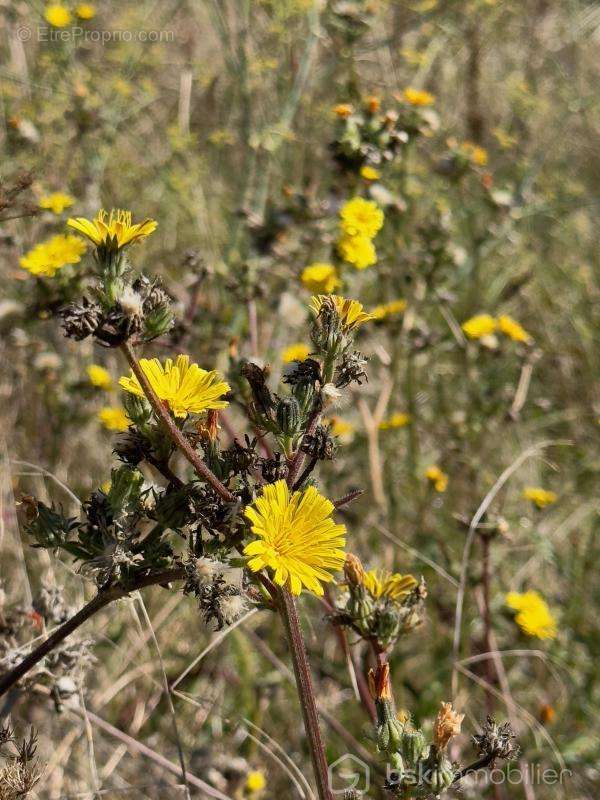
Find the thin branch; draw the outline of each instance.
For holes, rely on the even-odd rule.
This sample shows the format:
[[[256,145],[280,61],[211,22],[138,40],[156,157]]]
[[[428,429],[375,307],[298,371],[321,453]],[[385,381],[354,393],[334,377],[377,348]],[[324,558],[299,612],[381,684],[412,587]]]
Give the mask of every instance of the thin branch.
[[[0,679],[0,698],[49,653],[85,622],[103,608],[115,600],[125,597],[134,591],[151,585],[162,584],[181,579],[185,577],[185,570],[180,567],[142,577],[127,587],[116,585],[101,591],[72,617],[59,627],[55,631],[16,666],[4,674]]]

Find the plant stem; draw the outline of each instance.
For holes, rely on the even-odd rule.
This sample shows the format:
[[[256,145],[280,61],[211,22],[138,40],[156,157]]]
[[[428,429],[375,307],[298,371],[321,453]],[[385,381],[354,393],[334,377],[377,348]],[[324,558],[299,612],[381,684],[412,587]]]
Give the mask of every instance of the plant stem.
[[[320,800],[333,800],[328,778],[328,768],[322,736],[320,728],[313,684],[305,645],[299,621],[296,605],[294,598],[286,588],[278,589],[278,600],[282,617],[285,625],[303,717],[307,737]]]
[[[72,617],[55,630],[51,635],[28,655],[15,667],[4,674],[0,679],[0,698],[49,653],[85,622],[103,608],[115,600],[125,597],[131,592],[150,585],[161,584],[180,579],[185,576],[185,570],[181,568],[174,568],[142,577],[128,586],[115,585],[101,591]]]
[[[155,413],[164,425],[174,443],[193,467],[199,477],[211,485],[223,500],[229,502],[235,502],[235,497],[213,473],[190,444],[176,425],[165,407],[154,391],[148,379],[140,366],[130,345],[125,341],[120,345],[133,372],[140,384]]]

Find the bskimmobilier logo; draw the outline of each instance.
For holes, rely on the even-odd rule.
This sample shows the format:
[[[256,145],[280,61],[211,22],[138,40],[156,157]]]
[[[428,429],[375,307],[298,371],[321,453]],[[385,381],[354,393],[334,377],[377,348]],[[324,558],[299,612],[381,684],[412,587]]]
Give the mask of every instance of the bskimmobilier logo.
[[[370,770],[368,765],[358,757],[352,754],[346,753],[341,756],[328,767],[328,774],[329,788],[334,795],[342,795],[352,789],[358,795],[364,794],[369,790],[370,782]]]

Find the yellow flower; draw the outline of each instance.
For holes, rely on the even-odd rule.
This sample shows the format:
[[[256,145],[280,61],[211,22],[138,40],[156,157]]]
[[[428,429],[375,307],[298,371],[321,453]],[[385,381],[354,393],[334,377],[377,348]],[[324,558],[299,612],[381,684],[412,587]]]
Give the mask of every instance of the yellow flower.
[[[448,476],[436,465],[432,465],[426,469],[425,476],[430,483],[432,484],[436,491],[442,493],[446,490],[448,482]]]
[[[318,262],[314,262],[302,270],[301,277],[302,283],[309,291],[328,294],[335,290],[340,285],[340,281],[334,266],[328,263]]]
[[[51,25],[58,28],[66,27],[71,21],[71,13],[65,6],[58,4],[52,4],[47,7],[44,14],[46,21]]]
[[[72,218],[67,221],[68,226],[88,237],[96,246],[102,245],[112,250],[118,250],[151,234],[157,227],[156,221],[148,218],[140,223],[132,224],[132,212],[112,209],[109,215],[103,208],[92,221],[82,218]]]
[[[363,165],[360,170],[360,174],[363,179],[370,181],[374,181],[378,180],[381,176],[380,171],[376,169],[369,165]]]
[[[310,349],[305,343],[296,343],[298,344],[293,344],[284,349],[281,354],[283,363],[290,363],[294,361],[303,361],[310,355]]]
[[[339,254],[344,260],[352,264],[358,269],[364,269],[376,263],[377,259],[377,255],[376,250],[370,238],[360,235],[353,236],[345,235],[338,242],[337,248]]]
[[[382,421],[378,426],[380,430],[386,430],[405,426],[410,422],[410,417],[407,413],[397,412],[390,417],[386,420]]]
[[[371,239],[376,235],[383,225],[384,221],[384,216],[383,212],[375,202],[361,197],[354,197],[346,202],[342,207],[340,211],[341,228],[344,234],[348,236],[362,236]]]
[[[525,634],[542,639],[552,639],[557,637],[557,623],[546,602],[537,592],[530,590],[524,593],[510,592],[506,595],[506,602],[509,608],[518,612],[515,617],[516,622]]]
[[[537,487],[526,487],[523,492],[523,497],[533,503],[539,508],[541,509],[556,502],[558,498],[556,493]]]
[[[337,295],[320,295],[311,297],[310,308],[317,316],[323,304],[323,303],[329,300],[333,303],[344,329],[349,331],[359,327],[363,323],[372,319],[372,315],[364,311],[362,304],[359,301],[347,299]]]
[[[261,496],[245,509],[245,515],[250,522],[253,532],[259,539],[248,544],[244,549],[244,554],[250,557],[247,567],[256,572],[266,567],[273,571],[273,581],[280,586],[285,586],[292,594],[299,595],[303,587],[319,596],[323,595],[322,582],[332,581],[332,572],[342,568],[345,558],[345,526],[333,522],[331,515],[334,509],[333,504],[312,486],[303,491],[296,491],[292,495],[284,479],[265,486]]]
[[[474,164],[478,166],[485,166],[488,162],[488,154],[486,149],[469,141],[466,141],[461,144],[459,148],[463,155],[467,158]]]
[[[337,116],[342,118],[346,118],[350,116],[353,112],[353,108],[351,104],[345,103],[334,105],[333,109],[333,113]]]
[[[351,439],[355,431],[355,426],[351,423],[339,417],[334,416],[325,421],[329,425],[331,433],[338,438],[347,440]]]
[[[492,334],[497,330],[497,320],[488,314],[479,314],[469,319],[462,324],[462,329],[467,336],[472,339],[479,339]]]
[[[67,208],[71,207],[75,201],[73,197],[63,192],[55,192],[41,197],[39,204],[40,208],[51,211],[55,214],[59,215]]]
[[[249,772],[246,778],[245,787],[246,791],[250,793],[254,793],[262,791],[266,786],[266,780],[262,771],[254,770]]]
[[[379,320],[384,319],[391,315],[404,312],[407,306],[406,300],[400,299],[385,304],[379,305],[372,309],[371,313],[374,319]]]
[[[408,104],[419,107],[432,105],[435,101],[435,96],[427,91],[409,87],[403,91],[402,96],[403,98]]]
[[[98,418],[107,430],[119,432],[127,429],[130,423],[130,421],[127,415],[121,407],[103,407],[98,413]]]
[[[527,342],[531,341],[531,337],[523,327],[516,321],[507,315],[501,315],[497,321],[498,330],[506,335],[514,341],[527,343]]]
[[[34,275],[53,277],[58,270],[69,264],[79,263],[86,248],[85,244],[77,236],[58,234],[48,240],[37,245],[25,254],[19,261],[21,267]]]
[[[90,383],[95,387],[107,391],[111,389],[113,384],[110,373],[102,366],[95,364],[89,364],[86,370]]]
[[[80,3],[76,8],[76,13],[79,18],[83,20],[89,20],[93,18],[96,14],[96,10],[95,6],[87,3]]]
[[[413,588],[417,585],[416,579],[411,575],[402,575],[398,573],[392,573],[386,570],[370,570],[364,573],[363,584],[372,597],[376,599],[383,597],[393,600],[401,599],[410,593]]]
[[[198,414],[211,409],[221,409],[227,406],[228,402],[219,398],[231,390],[216,371],[206,371],[195,364],[189,364],[189,355],[179,355],[174,363],[169,357],[163,367],[158,359],[140,359],[140,366],[158,397],[167,404],[175,416],[185,418],[190,413]],[[129,377],[121,377],[118,384],[125,390],[140,397],[144,396],[144,392],[133,372]]]

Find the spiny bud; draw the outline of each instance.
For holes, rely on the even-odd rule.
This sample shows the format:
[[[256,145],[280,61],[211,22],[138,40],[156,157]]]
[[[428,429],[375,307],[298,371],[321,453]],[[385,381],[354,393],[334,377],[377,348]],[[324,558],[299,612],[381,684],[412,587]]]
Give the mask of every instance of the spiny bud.
[[[298,430],[300,422],[300,410],[298,402],[294,397],[281,399],[277,405],[276,414],[277,423],[281,433],[287,436],[293,436]]]

